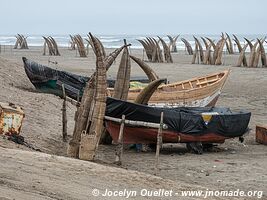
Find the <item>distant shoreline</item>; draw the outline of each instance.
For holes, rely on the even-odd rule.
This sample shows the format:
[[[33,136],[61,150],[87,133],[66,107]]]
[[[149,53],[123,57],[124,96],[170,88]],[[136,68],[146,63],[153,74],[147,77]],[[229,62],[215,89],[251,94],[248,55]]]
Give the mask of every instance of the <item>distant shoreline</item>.
[[[144,39],[147,37],[155,37],[158,41],[157,35],[145,35],[139,34],[141,35],[100,35],[98,36],[100,40],[103,44],[105,48],[117,48],[123,45],[123,39],[126,39],[128,43],[132,44],[131,49],[144,49],[138,39]],[[197,38],[204,37],[208,37],[213,40],[218,41],[221,36],[220,34],[214,35],[216,34],[210,34],[212,35],[206,34],[181,34],[178,39],[176,43],[178,50],[184,50],[185,47],[183,41],[182,43],[181,38],[185,38],[193,46],[195,42],[193,36],[196,36]],[[41,35],[26,35],[25,33],[25,37],[27,37],[27,43],[31,48],[36,47],[42,47],[44,43],[44,40]],[[70,47],[70,35],[51,35],[55,40],[60,48],[66,47]],[[0,45],[15,45],[16,41],[15,35],[0,35]],[[266,35],[260,34],[235,34],[240,40],[242,46],[244,43],[244,37],[245,37],[251,40],[257,38],[262,38]],[[165,35],[158,35],[168,44],[170,39]],[[81,35],[84,40],[85,47],[88,44],[85,40],[89,38],[85,35]],[[266,50],[267,48],[267,43],[263,43]],[[233,34],[228,34],[231,36]],[[233,40],[233,44],[235,44],[234,42]],[[174,36],[176,35],[171,35]]]

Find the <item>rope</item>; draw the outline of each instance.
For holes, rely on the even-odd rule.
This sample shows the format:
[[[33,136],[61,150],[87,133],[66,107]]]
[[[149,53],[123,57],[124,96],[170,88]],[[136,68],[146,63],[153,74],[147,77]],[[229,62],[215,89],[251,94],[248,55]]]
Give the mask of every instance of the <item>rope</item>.
[[[15,143],[23,145],[27,147],[36,151],[42,152],[41,151],[41,150],[37,148],[33,147],[34,146],[25,141],[23,136],[15,134],[12,134],[8,136],[8,140],[15,142]]]

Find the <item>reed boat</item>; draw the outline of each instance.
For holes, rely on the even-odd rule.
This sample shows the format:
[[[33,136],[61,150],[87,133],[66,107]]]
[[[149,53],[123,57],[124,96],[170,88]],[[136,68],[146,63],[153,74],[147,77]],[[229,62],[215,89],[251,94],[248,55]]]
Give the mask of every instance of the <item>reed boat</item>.
[[[226,139],[238,137],[242,137],[247,132],[250,119],[252,113],[245,111],[232,111],[228,108],[210,107],[188,107],[166,108],[153,107],[145,105],[137,104],[112,98],[108,98],[107,100],[105,124],[107,130],[110,134],[113,140],[117,143],[120,129],[120,124],[113,119],[121,119],[124,114],[126,120],[144,122],[136,126],[136,122],[130,125],[125,124],[123,132],[123,143],[128,144],[155,144],[157,140],[158,129],[149,127],[141,124],[150,123],[159,124],[162,111],[163,113],[163,119],[164,127],[162,134],[164,143],[185,143],[200,142],[204,144],[219,143],[223,143]]]
[[[164,84],[158,87],[158,89],[154,92],[149,101],[149,105],[159,107],[179,107],[183,106],[188,107],[196,107],[215,106],[216,103],[220,95],[224,85],[231,70],[224,70],[226,71],[219,72],[204,76],[190,79],[185,81],[177,82],[169,84]],[[140,92],[141,92],[142,88],[131,89],[130,87],[128,95],[128,101],[134,101]],[[113,89],[109,87],[110,95],[111,97],[113,93]]]
[[[23,57],[22,59],[24,64],[24,68],[27,76],[36,89],[42,92],[47,93],[56,94],[54,95],[62,96],[62,84],[64,84],[66,95],[76,100],[79,93],[80,99],[81,99],[86,83],[90,77],[82,76],[74,74],[69,72],[57,70],[40,64]],[[145,77],[139,77],[131,77],[131,81],[136,82],[147,83],[150,81]],[[115,78],[108,78],[107,83],[108,87],[114,87],[115,83]]]

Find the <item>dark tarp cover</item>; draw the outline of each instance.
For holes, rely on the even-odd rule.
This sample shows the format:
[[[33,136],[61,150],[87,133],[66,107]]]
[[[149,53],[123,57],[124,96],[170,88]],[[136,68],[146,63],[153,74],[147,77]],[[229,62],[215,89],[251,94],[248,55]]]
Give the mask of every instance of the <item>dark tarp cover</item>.
[[[107,98],[106,115],[111,117],[120,118],[124,115],[126,119],[131,120],[159,123],[160,121],[160,116],[161,112],[164,112],[164,123],[168,126],[168,130],[176,132],[180,132],[186,134],[195,134],[216,133],[226,137],[235,137],[242,136],[247,130],[248,124],[250,120],[251,113],[245,111],[233,112],[228,108],[194,107],[166,108],[160,108],[147,106],[119,100],[112,98]],[[203,119],[201,113],[205,113],[208,112],[216,112],[220,115],[213,115],[209,123],[206,124]]]

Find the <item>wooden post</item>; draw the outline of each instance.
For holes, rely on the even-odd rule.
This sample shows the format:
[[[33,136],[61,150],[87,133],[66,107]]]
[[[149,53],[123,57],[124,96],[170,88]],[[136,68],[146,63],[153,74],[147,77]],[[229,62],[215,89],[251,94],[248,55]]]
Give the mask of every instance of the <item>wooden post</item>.
[[[122,117],[119,133],[118,141],[118,145],[116,149],[115,155],[116,155],[115,159],[115,163],[118,165],[121,165],[122,163],[121,158],[122,160],[123,148],[123,135],[125,120],[125,115],[122,115]]]
[[[62,112],[62,128],[63,126],[62,131],[63,141],[66,141],[67,139],[67,122],[66,107],[66,96],[64,84],[62,84],[63,99]]]
[[[80,91],[78,91],[77,94],[77,105],[76,106],[78,110],[80,99]]]
[[[157,142],[156,153],[155,168],[155,175],[159,174],[158,173],[159,158],[160,150],[162,146],[162,137],[163,121],[163,112],[161,112],[160,125],[159,130],[158,128]]]
[[[74,130],[78,129],[77,128],[78,113],[79,111],[80,105],[80,101],[79,103],[80,99],[80,91],[78,91],[77,94],[77,101],[74,100],[69,98],[66,98],[67,101],[71,102],[71,104],[76,106],[76,109],[74,117],[75,124],[74,126]]]

